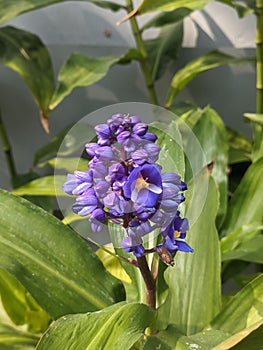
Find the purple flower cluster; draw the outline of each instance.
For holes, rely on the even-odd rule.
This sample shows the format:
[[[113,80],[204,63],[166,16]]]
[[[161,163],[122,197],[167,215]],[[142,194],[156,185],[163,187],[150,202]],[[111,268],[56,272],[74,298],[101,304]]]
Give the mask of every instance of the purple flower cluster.
[[[169,254],[178,251],[192,252],[192,250],[185,241],[186,232],[188,228],[187,219],[181,218],[178,209],[179,204],[185,200],[181,192],[187,189],[186,185],[180,178],[178,174],[169,172],[161,174],[161,165],[156,164],[161,149],[155,142],[158,136],[148,131],[148,126],[140,121],[140,117],[127,115],[115,114],[104,124],[100,124],[95,127],[98,142],[85,144],[86,152],[92,158],[89,162],[87,171],[75,171],[74,174],[69,174],[63,188],[66,193],[76,196],[76,201],[71,210],[81,216],[88,216],[93,231],[98,232],[102,229],[102,225],[108,220],[114,223],[121,225],[125,228],[127,235],[122,242],[123,249],[127,252],[133,252],[136,257],[140,257],[147,252],[143,245],[143,237],[157,228],[161,229],[162,241],[157,247],[153,247],[151,251],[156,251],[161,257],[161,252],[165,251]]]

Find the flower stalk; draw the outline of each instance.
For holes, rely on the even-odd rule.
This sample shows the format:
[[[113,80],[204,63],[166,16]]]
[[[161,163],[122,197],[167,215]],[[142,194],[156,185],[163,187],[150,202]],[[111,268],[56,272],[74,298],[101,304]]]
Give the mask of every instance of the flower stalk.
[[[147,57],[148,56],[143,39],[142,38],[141,32],[139,28],[138,23],[135,16],[132,16],[130,19],[131,28],[137,45],[137,48],[141,55],[140,64],[144,77],[148,91],[149,95],[150,101],[153,104],[158,105],[158,101],[150,68],[149,63]],[[133,11],[134,11],[133,3],[132,0],[126,0],[126,3],[127,9],[129,13]]]
[[[155,310],[156,308],[156,282],[153,277],[149,268],[145,255],[142,256],[137,258],[138,266],[140,270],[145,283],[146,289],[146,302],[148,306]]]

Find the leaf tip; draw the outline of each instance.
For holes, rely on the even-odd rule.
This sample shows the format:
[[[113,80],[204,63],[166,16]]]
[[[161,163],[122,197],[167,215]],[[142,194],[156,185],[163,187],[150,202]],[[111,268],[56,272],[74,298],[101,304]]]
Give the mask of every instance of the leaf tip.
[[[48,135],[50,131],[49,128],[49,123],[48,118],[43,112],[42,110],[40,113],[40,120],[43,128]]]
[[[118,26],[130,19],[139,13],[138,8],[136,8],[132,11],[126,16],[121,19],[117,22],[116,23],[117,27]]]

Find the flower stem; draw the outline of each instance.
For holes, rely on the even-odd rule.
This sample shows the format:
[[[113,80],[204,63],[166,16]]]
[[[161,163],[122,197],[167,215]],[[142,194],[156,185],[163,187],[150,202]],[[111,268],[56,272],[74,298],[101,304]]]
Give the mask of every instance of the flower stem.
[[[148,306],[155,310],[156,308],[156,283],[154,280],[150,270],[145,256],[143,254],[143,256],[139,258],[138,256],[137,260],[138,266],[140,270],[145,283],[146,289],[146,302]]]
[[[137,46],[137,48],[141,55],[140,65],[142,70],[147,87],[149,95],[150,101],[153,104],[158,105],[158,101],[154,86],[154,82],[153,81],[149,63],[147,57],[147,53],[144,42],[141,35],[137,21],[135,16],[130,17],[130,22],[132,30]],[[132,12],[134,9],[132,0],[126,0],[126,3],[128,12]]]
[[[257,94],[256,99],[256,113],[261,114],[263,113],[263,0],[256,0],[256,11],[255,11],[257,19],[256,38],[256,72],[257,76],[256,83]],[[259,159],[263,146],[262,138],[263,136],[263,130],[261,125],[254,123],[253,127],[254,133],[254,147],[253,152],[254,150],[253,160]]]
[[[0,136],[2,143],[2,147],[5,154],[6,159],[11,179],[12,184],[14,180],[14,179],[17,175],[14,159],[12,153],[11,146],[3,123],[1,113],[1,109],[0,112]]]

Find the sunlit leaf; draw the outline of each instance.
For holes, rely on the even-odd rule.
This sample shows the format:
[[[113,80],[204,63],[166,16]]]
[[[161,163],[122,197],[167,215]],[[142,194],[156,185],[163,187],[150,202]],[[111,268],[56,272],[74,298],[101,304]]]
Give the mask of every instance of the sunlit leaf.
[[[52,197],[61,196],[67,196],[67,194],[62,190],[62,186],[65,182],[66,181],[66,177],[62,175],[57,175],[55,179],[54,176],[50,176],[42,177],[32,181],[25,185],[17,188],[12,191],[13,194],[21,196],[27,195],[34,196],[54,196]]]
[[[247,118],[247,120],[258,124],[263,125],[263,114],[259,114],[245,113],[244,116],[246,120]]]
[[[180,70],[175,74],[172,80],[170,87],[168,91],[166,102],[166,107],[169,108],[173,102],[174,99],[179,92],[193,79],[199,74],[208,70],[219,67],[223,65],[232,64],[244,64],[252,61],[249,59],[241,59],[233,57],[217,51],[213,51],[193,60],[187,64]]]
[[[16,278],[29,292],[43,309],[54,318],[70,313],[93,311],[103,308],[123,299],[123,290],[120,282],[108,274],[94,253],[79,235],[51,215],[27,201],[4,191],[0,191],[0,268],[6,270]]]
[[[145,328],[151,324],[154,318],[154,311],[149,308],[145,305],[136,303],[128,304],[124,303],[120,303],[109,307],[96,313],[80,314],[65,316],[61,318],[52,324],[49,330],[45,333],[37,347],[37,350],[63,350],[71,348],[75,350],[114,349],[118,350],[126,349],[130,349],[135,342],[142,337]]]
[[[46,117],[50,112],[48,106],[49,106],[50,100],[54,90],[54,80],[52,64],[48,51],[40,39],[35,35],[29,32],[11,26],[8,26],[0,28],[0,62],[17,72],[25,82],[30,90],[40,108]],[[0,9],[6,13],[6,9],[0,2]]]

